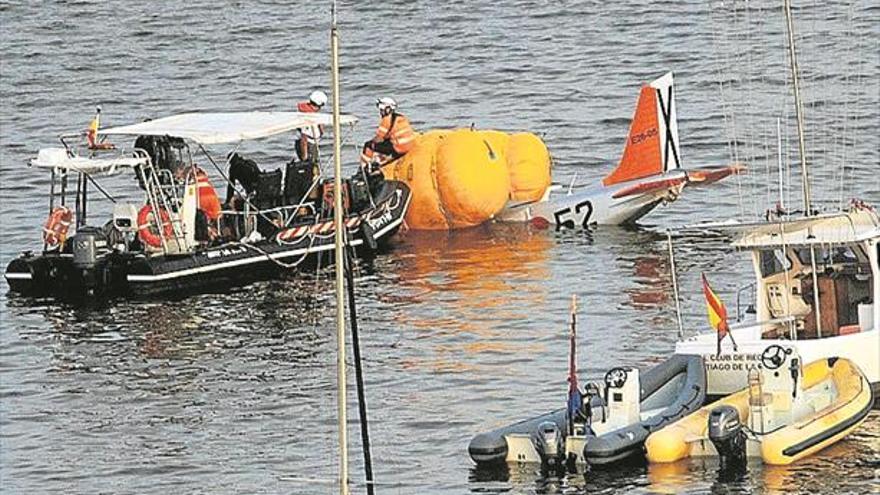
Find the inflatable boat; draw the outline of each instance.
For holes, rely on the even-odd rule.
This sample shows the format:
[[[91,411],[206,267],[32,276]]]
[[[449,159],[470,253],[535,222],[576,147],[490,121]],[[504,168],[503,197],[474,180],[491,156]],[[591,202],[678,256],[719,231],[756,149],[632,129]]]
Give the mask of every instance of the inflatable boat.
[[[759,457],[767,464],[786,465],[810,455],[842,439],[855,429],[870,412],[874,399],[871,387],[862,371],[850,360],[839,358],[823,358],[803,367],[796,353],[773,344],[762,353],[764,369],[751,371],[748,387],[722,400],[712,403],[650,435],[645,444],[649,462],[672,462],[691,456],[719,456],[723,462],[743,462],[749,457]]]
[[[620,367],[609,370],[601,383],[589,383],[583,392],[582,406],[572,415],[565,408],[478,435],[471,440],[468,449],[471,458],[478,464],[509,462],[528,462],[541,463],[543,467],[566,466],[570,471],[576,464],[607,465],[642,452],[643,443],[650,433],[696,410],[705,402],[705,371],[702,359],[698,356],[676,355],[641,374],[638,369]]]
[[[180,292],[221,289],[279,275],[286,271],[319,263],[324,252],[323,264],[331,264],[335,227],[333,219],[334,185],[322,176],[315,162],[293,160],[282,169],[267,171],[234,151],[227,154],[225,171],[204,146],[211,145],[239,145],[244,141],[265,138],[306,126],[330,125],[330,115],[289,112],[186,113],[116,128],[95,129],[84,143],[80,134],[61,135],[64,148],[43,149],[29,165],[50,172],[49,217],[43,229],[42,250],[24,252],[8,264],[5,277],[12,291],[29,295],[71,298],[96,296],[135,297]],[[385,245],[402,224],[412,196],[408,186],[361,170],[342,182],[346,242],[361,256],[370,256]],[[222,204],[204,169],[196,165],[196,156],[215,167],[227,183],[226,200]],[[97,140],[111,136],[136,139],[130,149]],[[112,214],[102,220],[100,207],[112,208]],[[343,116],[348,124],[357,120]]]

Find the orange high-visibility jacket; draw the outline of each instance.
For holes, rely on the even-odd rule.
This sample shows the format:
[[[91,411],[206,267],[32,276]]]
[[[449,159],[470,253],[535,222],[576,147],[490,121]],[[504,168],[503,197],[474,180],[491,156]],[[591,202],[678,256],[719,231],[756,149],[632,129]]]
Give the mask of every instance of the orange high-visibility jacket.
[[[410,123],[404,115],[397,113],[393,113],[383,117],[378,127],[374,141],[379,142],[389,139],[397,152],[403,154],[408,152],[412,147],[417,136]]]

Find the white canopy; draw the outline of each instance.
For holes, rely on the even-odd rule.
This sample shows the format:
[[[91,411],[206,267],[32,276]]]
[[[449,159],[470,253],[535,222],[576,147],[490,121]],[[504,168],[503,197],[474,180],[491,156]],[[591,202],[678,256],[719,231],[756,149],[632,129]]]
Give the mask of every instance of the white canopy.
[[[147,163],[148,159],[144,157],[122,156],[92,158],[77,156],[71,157],[65,148],[48,148],[39,150],[37,157],[30,161],[30,165],[43,168],[62,169],[90,174],[101,172],[112,174],[119,168],[130,168]]]
[[[187,139],[200,144],[236,143],[245,140],[259,139],[305,127],[319,125],[332,126],[332,115],[320,113],[280,112],[228,112],[224,113],[187,113],[166,117],[131,125],[102,129],[97,132],[102,135],[140,135],[169,136]],[[341,115],[340,124],[353,124],[357,122],[357,118],[351,115]]]

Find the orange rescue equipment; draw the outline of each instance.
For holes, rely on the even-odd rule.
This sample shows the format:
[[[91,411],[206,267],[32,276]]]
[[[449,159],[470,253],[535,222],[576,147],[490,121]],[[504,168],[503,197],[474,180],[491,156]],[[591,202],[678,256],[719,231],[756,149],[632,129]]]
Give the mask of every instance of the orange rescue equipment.
[[[52,209],[43,229],[43,237],[44,241],[50,248],[62,244],[66,241],[69,228],[74,213],[67,206],[60,206]]]
[[[221,215],[221,204],[214,188],[211,184],[207,175],[203,170],[198,169],[196,173],[198,194],[198,203],[199,207],[205,214],[209,220],[217,220]]]
[[[162,247],[162,237],[169,238],[173,236],[173,230],[168,212],[163,208],[159,208],[159,214],[163,236],[160,236],[152,206],[148,204],[141,208],[138,214],[137,220],[138,224],[138,234],[141,241],[150,246],[155,247]]]
[[[509,200],[520,201],[540,200],[550,183],[550,157],[546,147],[538,136],[525,133],[510,134],[489,130],[458,129],[454,130],[432,130],[417,137],[410,152],[382,168],[386,178],[404,181],[413,192],[412,202],[406,216],[407,225],[414,230],[450,230],[470,227],[481,224],[502,210]]]

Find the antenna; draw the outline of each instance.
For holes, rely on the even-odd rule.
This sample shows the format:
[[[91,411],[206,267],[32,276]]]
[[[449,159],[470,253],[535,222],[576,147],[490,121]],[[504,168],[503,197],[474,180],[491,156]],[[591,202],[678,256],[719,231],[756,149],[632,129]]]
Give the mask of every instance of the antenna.
[[[803,106],[800,93],[798,69],[792,18],[790,0],[783,0],[786,22],[789,46],[790,63],[795,103],[796,116],[798,133],[798,141],[802,174],[803,193],[805,216],[811,216],[812,211],[810,197],[810,183],[806,160],[804,128],[804,123]]]
[[[678,339],[683,341],[683,325],[680,304],[679,294],[675,264],[672,238],[671,234],[671,230],[667,230],[668,251],[669,253],[670,267],[676,311],[678,330]]]

